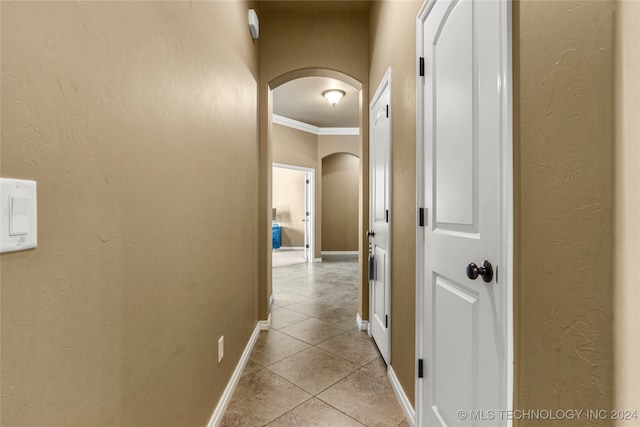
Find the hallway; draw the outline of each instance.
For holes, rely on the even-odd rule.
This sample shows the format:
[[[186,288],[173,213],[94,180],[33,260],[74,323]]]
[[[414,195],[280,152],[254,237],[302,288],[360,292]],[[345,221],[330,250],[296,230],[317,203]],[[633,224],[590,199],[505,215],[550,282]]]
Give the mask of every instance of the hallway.
[[[270,330],[261,333],[223,419],[222,426],[390,426],[408,426],[386,374],[386,367],[373,342],[366,332],[358,330],[355,323],[355,310],[357,299],[358,266],[356,257],[333,256],[324,258],[324,263],[297,264],[273,268],[273,290],[275,297]]]

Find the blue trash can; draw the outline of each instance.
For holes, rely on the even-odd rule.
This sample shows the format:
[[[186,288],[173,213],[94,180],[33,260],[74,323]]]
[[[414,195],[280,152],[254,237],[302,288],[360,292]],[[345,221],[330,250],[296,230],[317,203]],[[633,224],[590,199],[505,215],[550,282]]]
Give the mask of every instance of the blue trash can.
[[[278,224],[272,224],[272,243],[273,249],[279,249],[281,245],[281,226]]]

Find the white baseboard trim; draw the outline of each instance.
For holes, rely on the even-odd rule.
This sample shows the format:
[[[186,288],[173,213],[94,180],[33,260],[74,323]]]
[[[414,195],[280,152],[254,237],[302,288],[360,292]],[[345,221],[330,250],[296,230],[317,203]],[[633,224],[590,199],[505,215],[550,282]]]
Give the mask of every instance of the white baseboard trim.
[[[322,259],[323,258],[314,258],[313,262],[316,263],[321,263],[323,262]]]
[[[300,246],[301,247],[293,246],[282,246],[279,248],[273,250],[277,252],[296,251],[303,251],[304,249],[304,247]]]
[[[259,321],[260,330],[269,330],[271,322],[272,316],[270,312],[268,318],[269,319]]]
[[[369,322],[365,320],[362,320],[360,313],[357,313],[356,320],[357,325],[359,330],[366,331],[368,330],[368,326]]]
[[[222,420],[225,411],[229,403],[243,371],[252,351],[260,332],[261,328],[260,322],[258,322],[255,328],[233,373],[220,399],[208,424],[208,427],[218,427]]]
[[[321,254],[324,255],[358,255],[359,252],[357,251],[322,251]]]
[[[387,372],[388,377],[395,394],[406,416],[407,421],[411,427],[415,427],[416,420],[415,411],[412,405],[404,391],[392,367],[393,366],[389,366]]]

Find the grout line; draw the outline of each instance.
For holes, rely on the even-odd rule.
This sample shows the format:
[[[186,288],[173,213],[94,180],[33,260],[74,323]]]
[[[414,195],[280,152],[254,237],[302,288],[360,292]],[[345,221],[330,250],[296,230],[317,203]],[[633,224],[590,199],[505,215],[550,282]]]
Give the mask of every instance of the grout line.
[[[284,413],[280,415],[274,419],[268,422],[265,426],[276,421],[293,411],[307,402],[315,398],[312,395],[311,397],[293,408]]]

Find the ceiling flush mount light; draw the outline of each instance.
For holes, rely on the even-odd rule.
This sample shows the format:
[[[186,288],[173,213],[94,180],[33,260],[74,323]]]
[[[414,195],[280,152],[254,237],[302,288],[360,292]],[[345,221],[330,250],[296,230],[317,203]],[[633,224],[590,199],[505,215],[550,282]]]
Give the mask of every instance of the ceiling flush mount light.
[[[340,100],[341,98],[345,96],[345,92],[341,90],[337,89],[333,89],[325,91],[322,94],[328,101],[334,108]]]

